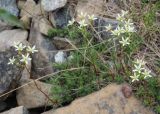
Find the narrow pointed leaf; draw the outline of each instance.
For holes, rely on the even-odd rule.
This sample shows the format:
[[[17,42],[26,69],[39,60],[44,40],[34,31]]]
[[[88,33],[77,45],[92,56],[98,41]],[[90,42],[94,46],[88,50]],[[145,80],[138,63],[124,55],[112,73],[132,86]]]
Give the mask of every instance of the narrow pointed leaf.
[[[10,25],[13,26],[19,27],[24,29],[24,25],[23,24],[18,18],[7,11],[3,9],[0,8],[0,19],[4,21]]]

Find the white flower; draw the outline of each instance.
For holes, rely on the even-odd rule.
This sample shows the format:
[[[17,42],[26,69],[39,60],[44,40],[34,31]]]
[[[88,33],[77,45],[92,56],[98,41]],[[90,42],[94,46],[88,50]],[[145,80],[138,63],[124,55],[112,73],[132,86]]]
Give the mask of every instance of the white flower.
[[[139,65],[143,66],[147,63],[142,59],[136,59],[135,63],[137,64],[141,64]]]
[[[106,31],[108,31],[112,29],[112,27],[110,23],[109,25],[105,27],[106,29]]]
[[[15,58],[13,57],[11,58],[9,58],[9,60],[8,64],[12,64],[12,66],[15,62]]]
[[[125,21],[125,25],[128,26],[134,26],[134,24],[131,19],[127,19],[129,20]]]
[[[31,59],[29,56],[28,52],[26,56],[22,54],[22,59],[19,61],[26,63],[24,64],[28,64],[28,61],[32,60]]]
[[[119,36],[123,33],[124,33],[124,28],[119,26],[114,30],[110,32],[112,32],[112,35]]]
[[[82,12],[81,11],[80,15],[77,16],[81,19],[85,19],[85,18],[87,14]]]
[[[23,44],[21,43],[18,44],[18,42],[16,46],[15,44],[14,47],[15,47],[17,51],[21,51],[27,46],[23,46]]]
[[[144,79],[151,77],[153,76],[150,75],[151,71],[149,70],[147,70],[145,69],[143,73],[144,77]]]
[[[33,53],[37,52],[39,51],[35,49],[35,45],[32,47],[28,46],[27,49],[28,52]]]
[[[94,20],[98,19],[93,15],[88,15],[88,19],[93,21]]]
[[[129,45],[130,44],[129,39],[129,37],[125,38],[123,36],[121,41],[119,41],[122,45],[123,46]]]
[[[134,68],[133,72],[141,73],[143,71],[141,70],[145,70],[144,69],[141,64],[136,64],[134,65],[135,69]]]
[[[123,17],[127,15],[128,13],[128,11],[121,10],[121,16],[123,16]]]
[[[19,42],[14,42],[14,47],[15,47],[21,43]]]
[[[122,22],[126,19],[120,14],[118,14],[116,18],[116,20],[120,21],[121,22]]]
[[[135,27],[133,26],[124,25],[125,31],[126,32],[136,32]]]
[[[67,26],[73,25],[75,21],[74,17],[71,21],[70,19]]]
[[[85,20],[82,20],[78,22],[80,26],[78,27],[81,28],[87,26],[87,22],[86,24]]]
[[[137,81],[139,81],[139,75],[136,75],[135,72],[133,76],[129,76],[132,78],[132,82]]]
[[[128,19],[128,20],[124,22],[125,33],[126,32],[136,32],[134,25],[134,22],[133,24],[131,19]]]
[[[128,11],[126,11],[122,10],[120,14],[117,15],[116,19],[121,22],[124,22],[125,21],[125,17],[128,13]]]

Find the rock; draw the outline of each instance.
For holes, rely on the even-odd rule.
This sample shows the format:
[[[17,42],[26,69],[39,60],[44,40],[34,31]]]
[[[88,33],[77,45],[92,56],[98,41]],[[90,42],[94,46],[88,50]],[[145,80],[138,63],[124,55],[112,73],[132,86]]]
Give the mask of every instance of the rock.
[[[39,24],[40,32],[44,34],[44,35],[48,35],[48,32],[51,28],[52,30],[52,27],[49,21],[45,18],[41,18],[39,21]]]
[[[73,49],[72,45],[68,42],[70,42],[74,45],[76,44],[74,42],[69,40],[70,39],[65,38],[55,37],[53,38],[53,42],[56,47],[56,48],[60,50],[61,48],[61,50],[64,49]]]
[[[40,91],[37,88],[34,82],[32,83],[30,83],[26,86],[22,88],[17,91],[17,101],[18,105],[22,105],[26,107],[27,108],[36,108],[46,106],[50,106],[51,104],[44,94]],[[39,89],[40,87],[41,89],[44,93],[50,97],[51,97],[50,92],[50,88],[51,90],[52,85],[48,84],[38,81],[36,81],[36,83]],[[22,85],[29,82],[30,81],[34,81],[32,80],[26,80],[20,84]]]
[[[18,16],[19,12],[19,10],[16,3],[16,0],[0,0],[0,8],[2,8],[6,10],[12,14],[16,16]]]
[[[30,27],[31,22],[31,18],[27,17],[28,16],[23,16],[20,20],[22,21],[25,27],[25,28],[29,29]]]
[[[54,70],[52,66],[52,64],[54,61],[54,57],[56,52],[55,51],[56,49],[51,40],[51,39],[48,38],[40,33],[39,22],[37,20],[33,19],[32,22],[30,32],[29,41],[32,45],[36,45],[37,49],[38,49],[38,53],[35,53],[32,57],[32,61],[33,59],[32,63],[33,67],[32,68],[32,75],[33,77],[31,78],[37,78],[54,72]]]
[[[21,10],[20,16],[23,17],[25,16],[29,18],[33,17],[36,18],[38,16],[40,16],[44,14],[45,13],[43,9],[44,8],[41,8],[40,4],[36,4],[34,0],[27,0],[23,6],[19,6],[22,7]]]
[[[7,63],[9,62],[9,58],[13,58],[12,57],[17,55],[17,54],[13,48],[11,48],[5,51],[1,52],[0,53],[0,95],[1,95],[6,92],[10,90],[15,88],[17,86],[19,79],[20,81],[22,69],[17,67],[18,66],[12,65],[8,65]],[[6,100],[4,99],[8,97],[8,95],[7,95],[2,98],[0,98],[0,100]]]
[[[65,55],[67,55],[62,51],[58,51],[58,52],[55,56],[55,62],[58,63],[62,63],[66,61]]]
[[[30,79],[31,75],[30,77],[31,67],[31,61],[29,61],[29,63],[25,66],[28,67],[24,69],[22,73],[22,78],[21,76],[20,82],[24,80],[26,80]],[[28,71],[29,71],[29,72],[28,73]]]
[[[78,99],[74,101],[68,106],[42,113],[43,114],[155,114],[150,110],[149,110],[146,108],[134,97],[133,96],[129,98],[124,97],[124,96],[121,90],[123,85],[121,85],[111,84],[97,92],[93,93],[89,95]]]
[[[79,17],[78,17],[81,13],[82,12],[87,14],[90,15],[94,14],[96,16],[102,15],[99,13],[103,13],[104,6],[105,4],[104,0],[84,0],[86,1],[82,0],[78,0],[77,9],[76,7],[77,15],[77,20],[79,20]]]
[[[24,6],[26,2],[27,1],[22,0],[18,0],[18,3],[17,4],[19,9],[22,9]]]
[[[68,6],[65,7],[60,9],[54,12],[50,12],[49,14],[49,18],[53,25],[54,26],[59,28],[63,28],[67,26],[68,25],[68,21],[72,19],[71,18],[72,14],[73,16],[72,11]]]
[[[14,42],[25,42],[26,41],[28,36],[28,32],[24,30],[16,29],[12,30],[7,30],[0,32],[0,51],[5,51],[5,50],[10,48],[10,47],[14,45]]]
[[[65,6],[66,2],[67,4],[67,0],[42,0],[41,3],[41,4],[45,11],[50,12],[48,11],[52,11],[62,7]]]
[[[20,68],[14,65],[8,65],[7,63],[9,62],[9,58],[13,58],[12,57],[17,55],[17,53],[13,47],[13,42],[25,42],[27,38],[28,32],[23,30],[17,29],[13,30],[6,30],[0,33],[0,95],[1,95],[6,92],[12,89],[14,89],[17,85],[21,77],[23,69]],[[3,98],[0,98],[0,100],[5,100],[5,99],[8,95]]]
[[[23,106],[18,106],[20,107],[13,108],[7,111],[0,113],[1,114],[29,114],[28,110]]]
[[[1,20],[0,21],[0,32],[4,30],[10,30],[12,27],[5,22]]]
[[[2,101],[0,101],[0,112],[4,111],[7,107],[7,103],[6,103]]]
[[[100,37],[100,38],[105,39],[112,37],[111,36],[111,32],[110,31],[106,31],[105,25],[106,26],[110,25],[109,24],[113,27],[111,28],[114,29],[117,27],[118,23],[119,22],[113,19],[105,18],[97,18],[94,22],[93,26],[94,26],[97,32],[99,33]],[[104,32],[101,32],[102,31]]]

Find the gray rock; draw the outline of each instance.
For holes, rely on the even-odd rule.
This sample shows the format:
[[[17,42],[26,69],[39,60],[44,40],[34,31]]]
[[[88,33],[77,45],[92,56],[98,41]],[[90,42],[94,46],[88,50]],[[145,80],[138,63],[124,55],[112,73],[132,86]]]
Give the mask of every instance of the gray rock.
[[[32,65],[33,65],[32,70],[32,74],[33,78],[37,78],[54,72],[54,70],[52,66],[52,64],[54,61],[54,57],[56,52],[55,51],[56,49],[51,40],[51,39],[48,38],[40,33],[39,22],[37,20],[33,20],[32,23],[30,32],[29,41],[32,45],[36,45],[37,49],[38,49],[38,53],[36,53],[31,57],[33,58]],[[55,52],[52,52],[53,51]]]
[[[7,30],[0,32],[0,51],[5,51],[5,50],[10,48],[10,47],[14,45],[14,42],[23,42],[23,43],[27,40],[28,34],[28,32],[27,31],[18,29],[13,29],[15,30]]]
[[[20,107],[13,108],[7,111],[0,113],[1,114],[29,114],[28,110],[23,106],[18,106]]]
[[[1,19],[0,22],[0,32],[4,30],[8,30],[12,28],[12,27],[5,22],[4,23]]]
[[[115,29],[117,27],[118,23],[119,22],[113,19],[105,18],[99,18],[94,21],[94,26],[96,29],[96,30],[99,34],[102,39],[106,39],[111,37],[111,33],[109,30],[107,33],[105,26],[109,25],[109,23],[112,27],[112,29]]]
[[[0,33],[0,95],[1,95],[6,92],[10,90],[15,88],[17,85],[21,77],[21,71],[24,69],[19,68],[14,65],[8,65],[7,63],[9,62],[9,58],[13,58],[12,57],[17,55],[17,51],[16,53],[15,50],[12,46],[15,44],[12,42],[25,42],[27,38],[28,32],[23,30],[17,29],[13,30],[6,30]],[[0,100],[4,100],[7,96],[3,97],[5,98],[0,98]]]
[[[52,12],[49,14],[50,18],[50,20],[55,27],[62,28],[66,27],[68,23],[68,21],[72,19],[71,17],[71,13],[72,13],[70,9],[66,6],[66,7],[60,9],[54,12]]]
[[[18,16],[19,12],[19,10],[16,3],[16,0],[0,0],[0,8],[2,8],[6,10],[12,14],[16,16]]]
[[[43,0],[41,1],[42,7],[45,9],[43,10],[50,12],[48,11],[52,11],[62,7],[65,6],[66,2],[67,4],[67,0]]]
[[[68,106],[42,113],[43,114],[154,114],[152,110],[150,110],[142,105],[134,96],[127,98],[123,95],[122,90],[123,85],[122,85],[111,84],[106,87],[102,89],[101,90],[84,97],[78,99],[74,101]]]
[[[18,83],[18,81],[21,77],[21,73],[22,69],[17,67],[18,66],[12,65],[8,65],[7,63],[9,62],[9,58],[11,58],[16,55],[17,55],[17,54],[13,48],[10,48],[10,49],[3,52],[0,52],[0,95],[1,95],[6,92],[10,90],[10,89],[14,89]],[[7,97],[8,96],[6,96],[3,98],[1,98],[1,100],[6,98],[5,97]]]

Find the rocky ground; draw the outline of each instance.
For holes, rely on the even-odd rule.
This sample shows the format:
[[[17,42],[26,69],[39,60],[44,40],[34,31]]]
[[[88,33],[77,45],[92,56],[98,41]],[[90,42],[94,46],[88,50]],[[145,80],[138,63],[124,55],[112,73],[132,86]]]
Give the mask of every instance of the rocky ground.
[[[57,37],[53,39],[48,39],[48,30],[54,27],[64,28],[73,17],[78,20],[77,16],[80,12],[84,12],[88,14],[93,14],[96,16],[103,17],[98,20],[97,24],[100,26],[104,26],[109,23],[116,26],[117,22],[115,19],[116,13],[120,12],[121,8],[125,7],[126,4],[121,3],[120,0],[108,0],[107,3],[102,0],[77,0],[40,0],[0,0],[0,7],[8,11],[12,14],[18,17],[24,24],[27,29],[22,29],[14,27],[3,21],[0,22],[0,114],[153,114],[155,113],[145,107],[132,95],[132,91],[129,85],[123,85],[111,84],[101,90],[84,97],[78,99],[74,101],[68,106],[56,109],[53,105],[41,91],[36,87],[38,86],[47,96],[51,96],[50,93],[51,85],[41,80],[45,79],[42,77],[55,72],[55,70],[52,65],[52,63],[59,59],[64,62],[68,55],[64,52],[60,52],[59,49],[67,49],[67,47],[71,47],[65,39]],[[31,74],[27,72],[27,69],[21,69],[15,66],[10,66],[7,64],[10,57],[17,54],[13,48],[13,42],[21,42],[27,45],[29,44],[36,45],[36,48],[40,51],[32,56],[32,62],[27,66],[31,73]],[[20,86],[24,86],[15,91],[11,92],[10,91]],[[103,33],[101,37],[110,35],[107,33]],[[34,83],[33,79],[37,79],[36,84]],[[107,15],[104,15],[104,12],[107,12]],[[113,10],[106,10],[110,8]],[[97,31],[103,31],[102,29]]]

